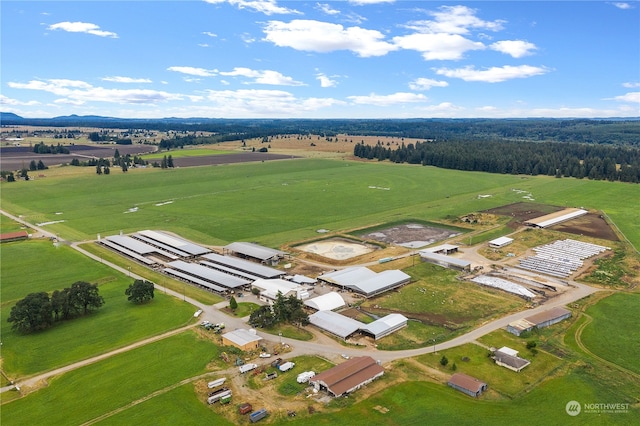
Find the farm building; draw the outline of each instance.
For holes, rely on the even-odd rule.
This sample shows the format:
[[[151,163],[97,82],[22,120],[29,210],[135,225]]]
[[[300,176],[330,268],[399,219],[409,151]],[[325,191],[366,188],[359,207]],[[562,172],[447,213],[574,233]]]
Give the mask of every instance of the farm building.
[[[251,280],[233,275],[213,269],[202,264],[191,263],[180,260],[176,260],[167,264],[163,272],[183,280],[220,293],[248,286],[251,282]]]
[[[350,290],[368,297],[374,296],[409,283],[411,278],[408,274],[398,270],[388,270],[377,273],[365,267],[352,267],[320,275],[318,280]]]
[[[285,297],[293,296],[301,300],[305,300],[309,298],[312,290],[306,287],[292,282],[281,279],[259,279],[253,282],[252,287],[259,290],[259,299],[271,305],[277,298],[278,293],[281,293]]]
[[[518,357],[518,351],[512,349],[507,347],[502,347],[494,352],[493,358],[497,365],[510,369],[516,372],[519,372],[530,364],[530,361],[520,357]]]
[[[420,250],[419,254],[422,260],[427,262],[432,263],[448,268],[456,269],[466,271],[470,271],[471,267],[471,262],[461,259],[455,258],[440,254],[430,252],[426,250]]]
[[[288,280],[299,284],[306,284],[313,285],[317,283],[317,279],[311,278],[303,275],[297,274],[296,275],[284,277]]]
[[[0,234],[0,242],[7,242],[18,241],[26,239],[30,236],[29,235],[27,231],[15,231],[17,232],[12,232]]]
[[[458,252],[459,246],[455,245],[447,244],[443,244],[441,245],[440,245],[423,249],[423,251],[445,255],[448,255],[452,253]]]
[[[610,248],[594,244],[570,239],[558,240],[546,245],[538,246],[533,249],[536,254],[520,260],[519,265],[520,268],[553,276],[560,277],[567,277],[583,266],[583,260],[597,255],[609,249]]]
[[[506,246],[512,243],[513,242],[513,238],[511,238],[503,236],[490,241],[489,242],[489,247],[494,248],[501,248]]]
[[[233,346],[238,348],[244,351],[256,350],[259,345],[259,341],[263,339],[256,334],[255,330],[237,329],[236,330],[226,333],[222,335],[222,344],[225,346]]]
[[[524,224],[529,226],[541,228],[545,228],[570,220],[587,214],[588,212],[586,210],[575,208],[568,208],[563,210],[539,217],[524,222]]]
[[[372,335],[375,340],[382,338],[404,327],[406,327],[408,319],[400,314],[392,313],[371,323],[365,325],[360,329],[364,332]]]
[[[329,292],[329,293],[309,299],[304,302],[304,305],[314,309],[318,311],[331,311],[347,306],[344,300],[340,294],[336,292]]]
[[[470,396],[474,397],[478,397],[482,392],[487,390],[488,386],[487,384],[475,378],[462,373],[455,373],[450,379],[447,384],[451,387],[460,391]]]
[[[224,247],[224,252],[236,254],[236,256],[253,259],[263,263],[277,263],[280,259],[284,258],[287,253],[267,247],[252,243],[246,242],[234,242]]]
[[[322,329],[343,339],[347,339],[351,335],[360,329],[363,325],[363,323],[340,314],[329,310],[324,311],[319,311],[309,316],[309,322],[313,325]]]
[[[260,278],[268,279],[277,278],[284,276],[283,272],[279,270],[250,261],[231,256],[225,256],[214,253],[209,253],[201,257],[201,263],[211,268],[217,269],[224,272],[252,280]]]
[[[350,393],[371,382],[384,374],[384,369],[372,358],[368,356],[355,357],[343,363],[321,373],[309,379],[309,384],[318,390],[325,390],[330,394],[337,397]]]
[[[164,250],[178,254],[181,257],[190,257],[202,255],[211,252],[211,250],[193,243],[187,240],[158,231],[144,230],[132,235],[135,238]]]
[[[519,337],[523,333],[531,330],[535,328],[543,328],[557,323],[572,316],[571,311],[561,307],[557,307],[508,324],[507,331]]]

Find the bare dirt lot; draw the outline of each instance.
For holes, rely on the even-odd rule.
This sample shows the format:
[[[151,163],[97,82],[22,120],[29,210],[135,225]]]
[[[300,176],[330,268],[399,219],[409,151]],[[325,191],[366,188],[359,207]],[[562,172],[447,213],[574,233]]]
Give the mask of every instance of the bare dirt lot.
[[[549,228],[553,230],[578,235],[582,235],[612,241],[619,241],[618,237],[614,231],[602,216],[594,213],[588,213],[588,214],[554,226]],[[524,225],[522,223],[531,219],[562,210],[562,207],[533,203],[515,203],[484,211],[486,213],[513,217],[508,226],[514,229]]]
[[[381,242],[394,244],[409,248],[416,248],[421,247],[456,236],[462,233],[447,229],[440,228],[414,223],[407,224],[399,225],[361,235],[362,238]]]
[[[302,245],[295,248],[308,253],[311,253],[334,260],[346,260],[372,252],[374,249],[366,245],[338,238],[331,239],[325,240]]]
[[[62,164],[69,163],[75,158],[81,161],[86,161],[92,158],[113,158],[116,148],[120,155],[140,155],[146,153],[154,152],[157,148],[152,145],[120,145],[110,144],[108,145],[65,145],[69,150],[71,154],[42,154],[34,153],[32,147],[3,147],[0,151],[0,170],[4,170],[8,171],[21,169],[25,167],[28,168],[31,161],[42,161],[47,167]]]

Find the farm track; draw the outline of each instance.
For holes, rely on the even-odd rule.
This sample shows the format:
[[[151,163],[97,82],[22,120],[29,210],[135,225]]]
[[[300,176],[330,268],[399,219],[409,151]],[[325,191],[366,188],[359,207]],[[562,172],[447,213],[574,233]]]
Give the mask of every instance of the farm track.
[[[590,351],[582,341],[581,337],[582,333],[587,326],[593,321],[593,318],[584,312],[580,314],[586,319],[577,329],[575,333],[575,340],[580,349],[586,354],[596,360],[629,376],[634,378],[640,382],[640,374],[627,369],[619,365],[605,359],[597,355]]]

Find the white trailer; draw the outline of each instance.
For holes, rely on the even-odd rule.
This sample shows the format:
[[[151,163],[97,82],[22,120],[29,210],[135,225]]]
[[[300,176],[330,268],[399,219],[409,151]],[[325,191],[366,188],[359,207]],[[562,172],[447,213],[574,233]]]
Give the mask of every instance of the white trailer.
[[[213,388],[220,386],[227,380],[224,377],[213,381],[208,382],[208,388],[212,389]]]
[[[280,371],[284,372],[289,370],[293,368],[295,365],[295,363],[291,362],[286,362],[278,366]]]
[[[248,363],[250,364],[245,364],[240,366],[239,368],[239,372],[242,374],[252,370],[258,367],[257,364],[253,363]]]
[[[315,376],[315,372],[311,371],[305,371],[307,372],[300,373],[297,377],[297,382],[300,383],[305,383],[309,381],[309,379]]]
[[[226,390],[228,391],[221,392],[209,397],[208,398],[207,400],[208,404],[212,404],[223,398],[228,397],[232,395],[232,391],[230,390]]]

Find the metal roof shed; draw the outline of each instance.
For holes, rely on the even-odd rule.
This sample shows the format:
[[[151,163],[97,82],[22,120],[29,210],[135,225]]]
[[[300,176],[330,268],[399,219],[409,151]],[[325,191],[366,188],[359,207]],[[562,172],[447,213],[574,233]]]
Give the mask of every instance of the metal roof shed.
[[[258,342],[263,339],[255,333],[255,330],[237,329],[236,330],[226,333],[222,335],[223,341],[223,345],[232,345],[242,350],[250,350],[258,348]]]
[[[310,323],[343,339],[345,339],[352,334],[361,328],[364,324],[358,321],[332,311],[319,311],[309,316]]]
[[[349,288],[368,297],[374,296],[394,288],[396,288],[410,282],[411,277],[407,274],[398,270],[386,270],[366,280],[355,283],[347,286]]]
[[[508,238],[510,237],[503,236],[490,241],[488,243],[490,247],[495,248],[500,248],[510,244],[513,242],[513,238]]]
[[[323,295],[315,297],[304,302],[305,305],[319,311],[332,311],[339,308],[344,307],[346,304],[344,300],[340,294],[336,292],[330,292]]]
[[[246,242],[234,242],[224,247],[225,250],[263,261],[266,261],[278,257],[283,257],[287,253],[277,250],[252,243]]]
[[[250,261],[231,256],[225,256],[213,253],[209,253],[201,257],[214,263],[218,264],[263,278],[276,278],[285,274],[282,271],[272,268]]]
[[[167,266],[173,269],[178,270],[213,283],[230,288],[238,288],[250,284],[251,281],[237,277],[208,268],[199,264],[189,263],[179,260],[168,263]]]
[[[408,319],[400,314],[393,313],[388,315],[362,327],[362,331],[372,334],[375,340],[384,337],[406,326]]]
[[[211,252],[211,250],[188,241],[162,232],[149,230],[144,230],[139,232],[139,234],[175,248],[181,251],[186,252],[192,255],[200,255]]]
[[[376,273],[365,267],[351,267],[346,269],[338,270],[318,276],[318,279],[333,284],[343,286],[349,286],[366,280],[376,276]]]

